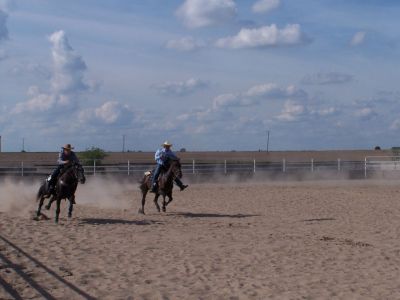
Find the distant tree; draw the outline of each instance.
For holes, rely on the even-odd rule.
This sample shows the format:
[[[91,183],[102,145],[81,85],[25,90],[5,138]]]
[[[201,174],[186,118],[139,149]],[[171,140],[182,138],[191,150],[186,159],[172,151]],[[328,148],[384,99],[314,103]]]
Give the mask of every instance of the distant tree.
[[[379,146],[375,146],[374,150],[381,150],[381,147]]]
[[[186,148],[182,148],[181,147],[180,152],[186,152]]]
[[[106,152],[104,150],[97,147],[92,146],[91,148],[87,148],[85,151],[78,153],[78,156],[80,160],[82,160],[85,164],[92,165],[96,160],[96,164],[99,165],[101,164],[101,160],[107,156]]]

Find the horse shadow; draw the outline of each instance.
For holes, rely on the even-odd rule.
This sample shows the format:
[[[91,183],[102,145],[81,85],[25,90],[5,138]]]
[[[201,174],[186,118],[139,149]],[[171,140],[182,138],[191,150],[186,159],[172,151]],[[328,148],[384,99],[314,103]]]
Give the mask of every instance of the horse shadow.
[[[320,222],[329,221],[333,221],[337,220],[334,218],[330,218],[330,217],[328,218],[321,218],[305,219],[301,221],[304,222]]]
[[[257,214],[228,214],[208,213],[201,213],[181,212],[173,212],[167,214],[175,216],[180,216],[186,218],[228,218],[239,219],[243,218],[256,217],[261,216]]]
[[[117,224],[124,225],[139,225],[137,226],[144,225],[150,225],[163,224],[163,222],[150,220],[130,220],[118,219],[98,218],[85,218],[80,221],[80,224],[99,225],[119,225]]]

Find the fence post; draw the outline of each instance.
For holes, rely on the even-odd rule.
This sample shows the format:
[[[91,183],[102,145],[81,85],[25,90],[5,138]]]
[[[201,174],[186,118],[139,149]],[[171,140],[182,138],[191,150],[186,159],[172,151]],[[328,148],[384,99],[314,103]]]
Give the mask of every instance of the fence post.
[[[367,157],[365,157],[364,164],[364,178],[367,178]]]
[[[314,172],[314,160],[312,157],[311,162],[311,172]]]
[[[282,171],[285,172],[286,172],[286,161],[287,160],[283,159],[282,164]]]
[[[24,163],[25,162],[21,161],[21,175],[23,178],[24,174]]]
[[[256,173],[256,161],[254,158],[253,164],[254,162],[253,167],[253,173]]]
[[[227,162],[228,161],[224,160],[224,173],[226,176],[227,172]]]
[[[193,158],[192,165],[192,173],[195,174],[195,161]]]
[[[96,173],[96,160],[94,160],[93,165],[93,174],[95,177]]]
[[[130,174],[130,162],[128,159],[127,170],[128,168],[127,173],[129,177]]]
[[[341,159],[339,158],[337,159],[338,165],[338,172],[342,171],[341,170]]]

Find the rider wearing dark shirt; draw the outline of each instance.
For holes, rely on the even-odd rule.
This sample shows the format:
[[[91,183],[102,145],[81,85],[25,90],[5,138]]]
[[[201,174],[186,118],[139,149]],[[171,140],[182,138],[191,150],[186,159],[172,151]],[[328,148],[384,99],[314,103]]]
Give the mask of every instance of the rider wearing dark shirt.
[[[57,160],[58,165],[56,169],[53,172],[49,181],[49,194],[50,194],[54,193],[55,185],[56,185],[56,181],[61,171],[64,167],[66,164],[74,162],[79,163],[79,160],[76,155],[76,154],[71,150],[75,148],[70,145],[72,144],[67,144],[62,147]]]

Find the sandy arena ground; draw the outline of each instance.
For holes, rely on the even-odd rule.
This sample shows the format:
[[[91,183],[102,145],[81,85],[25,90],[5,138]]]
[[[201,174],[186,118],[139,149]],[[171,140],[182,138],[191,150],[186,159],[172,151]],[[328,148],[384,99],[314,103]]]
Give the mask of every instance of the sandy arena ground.
[[[32,221],[35,204],[32,197],[38,185],[0,183],[0,299],[400,299],[400,186],[399,182],[359,181],[325,181],[321,182],[194,184],[185,192],[177,192],[166,213],[157,213],[150,197],[147,203],[145,216],[138,215],[139,198],[137,184],[119,185],[107,181],[91,180],[79,188],[74,215],[70,221],[66,217],[66,203],[62,208],[60,225],[53,224],[54,211],[44,211],[51,220]]]

